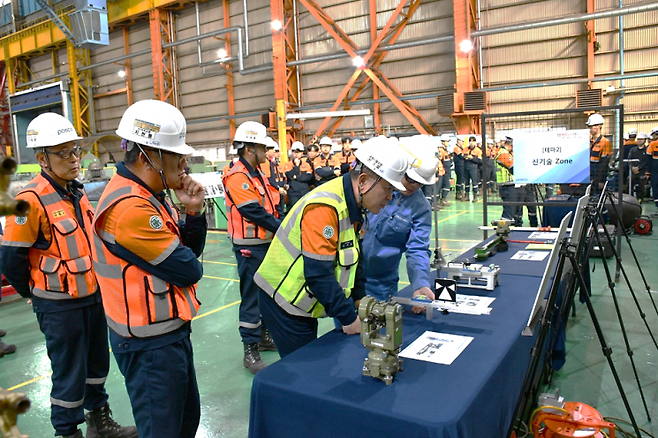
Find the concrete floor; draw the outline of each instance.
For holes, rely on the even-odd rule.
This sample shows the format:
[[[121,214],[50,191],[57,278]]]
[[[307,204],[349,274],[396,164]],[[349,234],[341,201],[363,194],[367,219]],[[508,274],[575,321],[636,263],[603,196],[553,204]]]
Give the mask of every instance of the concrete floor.
[[[197,438],[247,437],[251,382],[253,377],[242,365],[242,347],[237,329],[239,296],[235,259],[225,232],[209,232],[204,258],[204,277],[199,286],[199,298],[203,304],[193,324],[193,342],[196,356],[195,361],[202,401],[202,418]],[[33,438],[54,436],[49,417],[50,366],[45,347],[45,342],[30,306],[23,300],[5,300],[0,307],[0,326],[9,332],[3,341],[18,345],[18,352],[0,359],[0,387],[23,392],[32,400],[32,409],[18,419],[21,430]],[[629,419],[601,349],[585,306],[577,304],[577,316],[570,320],[567,336],[567,363],[554,377],[554,386],[560,387],[566,400],[583,402],[596,408],[605,416]],[[598,260],[593,277],[593,301],[607,340],[614,352],[613,358],[638,423],[654,434],[658,433],[658,425],[648,424],[622,339],[602,267]],[[625,284],[619,282],[616,287],[636,364],[651,416],[658,417],[658,350],[653,343]],[[476,228],[482,223],[482,204],[454,202],[438,214],[439,242],[446,259],[450,260],[480,241],[483,233]],[[132,424],[132,413],[122,377],[113,359],[106,386],[115,417],[121,424]],[[649,326],[658,335],[658,317],[628,252],[628,245],[624,244],[624,261]],[[654,288],[658,288],[658,272],[651,268],[658,238],[657,234],[653,236],[633,236],[632,242],[649,283]],[[268,364],[277,361],[278,355],[274,352],[264,352],[263,357]],[[320,326],[323,333],[334,327],[331,320],[323,320]],[[500,206],[490,209],[490,218],[498,217]],[[406,273],[402,262],[402,287],[406,286]],[[644,205],[645,212],[653,213],[656,207]]]

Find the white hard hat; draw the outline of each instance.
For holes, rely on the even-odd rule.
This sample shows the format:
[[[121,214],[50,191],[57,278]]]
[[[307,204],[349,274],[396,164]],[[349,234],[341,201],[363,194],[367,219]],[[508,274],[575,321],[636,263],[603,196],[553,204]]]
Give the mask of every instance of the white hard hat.
[[[272,138],[268,136],[267,136],[265,140],[265,144],[266,148],[273,148],[276,150],[278,143]]]
[[[70,121],[61,115],[54,113],[45,113],[36,117],[28,124],[27,131],[27,148],[52,147],[72,141],[82,140],[82,138],[78,136],[75,129]]]
[[[629,140],[630,136],[629,138],[629,134],[624,134],[623,137],[624,140]]]
[[[657,126],[653,128],[652,127],[651,134],[651,135],[658,134],[658,126]]]
[[[391,184],[395,188],[400,191],[405,191],[405,188],[401,181],[408,167],[408,153],[401,147],[392,145],[383,135],[366,140],[363,144],[355,153],[356,158],[374,173]]]
[[[331,139],[329,137],[325,136],[321,138],[319,142],[319,145],[333,145],[333,143]]]
[[[587,126],[602,125],[604,124],[604,120],[602,116],[597,113],[593,113],[595,114],[590,115],[586,123]]]
[[[406,148],[410,155],[409,158],[409,167],[406,172],[408,177],[415,181],[425,185],[431,185],[435,183],[436,179],[436,172],[439,160],[432,151],[420,143],[415,143]]]
[[[267,146],[266,137],[267,139],[267,128],[261,123],[251,121],[247,121],[239,125],[236,131],[233,141],[238,149],[244,147],[246,143],[258,144]]]
[[[645,132],[641,132],[637,135],[637,139],[647,139],[649,138],[649,134],[648,136]]]
[[[355,150],[362,146],[362,141],[359,139],[353,139],[351,143],[351,149],[354,150]]]
[[[238,153],[237,149],[233,146],[232,145],[229,149],[228,153],[231,155],[237,155]]]
[[[185,143],[186,131],[186,120],[180,110],[168,103],[157,100],[142,100],[131,105],[124,113],[115,134],[123,139],[156,149],[167,151],[182,155],[191,155],[195,150]]]
[[[300,141],[296,141],[292,143],[291,148],[292,151],[304,151],[304,147],[303,143],[299,142]]]
[[[633,128],[629,130],[628,133],[629,136],[637,136],[638,132],[637,129]]]
[[[449,134],[445,134],[445,133],[440,136],[440,141],[450,141],[451,139],[451,135]]]
[[[487,144],[493,144],[495,143],[493,139],[491,138],[487,138],[486,141]]]

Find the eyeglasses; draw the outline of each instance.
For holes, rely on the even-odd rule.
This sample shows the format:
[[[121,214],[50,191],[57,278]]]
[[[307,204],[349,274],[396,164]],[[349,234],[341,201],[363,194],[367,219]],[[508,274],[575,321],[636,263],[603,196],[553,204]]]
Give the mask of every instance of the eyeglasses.
[[[404,177],[406,181],[410,184],[422,185],[423,184],[419,182],[412,179],[406,174],[405,173]]]
[[[70,149],[65,149],[58,152],[53,152],[47,151],[45,152],[49,155],[55,155],[59,157],[63,160],[67,160],[68,159],[73,155],[74,155],[79,158],[81,155],[82,148],[80,146],[76,146]]]

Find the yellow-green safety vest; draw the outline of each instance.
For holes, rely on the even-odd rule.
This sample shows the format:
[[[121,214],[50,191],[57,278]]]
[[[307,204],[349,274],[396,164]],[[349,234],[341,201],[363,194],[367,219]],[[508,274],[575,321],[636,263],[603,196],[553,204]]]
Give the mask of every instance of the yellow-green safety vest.
[[[279,228],[261,265],[254,277],[254,281],[284,310],[292,315],[317,318],[327,316],[324,307],[314,296],[307,286],[304,274],[303,256],[326,261],[335,261],[335,277],[346,296],[350,296],[356,274],[359,255],[357,235],[350,219],[343,186],[343,178],[336,178],[308,194],[296,203]],[[336,210],[339,221],[337,254],[323,256],[302,251],[301,221],[305,207],[313,204],[320,204],[330,206]],[[327,233],[335,232],[327,229]]]
[[[497,183],[513,182],[514,178],[513,174],[509,170],[509,169],[499,163],[498,159],[503,152],[509,153],[509,151],[503,147],[501,147],[495,157],[494,160],[498,169],[497,170],[496,175]]]

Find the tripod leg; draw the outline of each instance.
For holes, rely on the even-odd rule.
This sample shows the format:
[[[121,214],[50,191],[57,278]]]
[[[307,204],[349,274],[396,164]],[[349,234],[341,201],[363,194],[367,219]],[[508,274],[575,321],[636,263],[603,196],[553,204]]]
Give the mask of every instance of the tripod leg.
[[[600,325],[594,309],[588,294],[585,294],[587,308],[591,318],[604,355],[605,356],[610,367],[615,381],[637,437],[641,437],[642,436],[627,398],[613,361],[611,357],[612,349],[607,345]],[[578,265],[574,255],[572,254],[569,256],[573,269],[577,276],[581,288],[587,289],[586,283],[581,272],[578,268]]]
[[[619,306],[615,289],[615,282],[614,282],[607,262],[605,258],[603,258],[603,265],[608,283],[608,287],[610,290],[613,300],[615,309],[619,322],[626,349],[627,354],[630,360],[632,368],[638,387],[648,420],[651,421],[650,415],[635,364],[632,351]],[[598,233],[594,234],[598,247],[603,248],[601,239]]]
[[[652,302],[654,309],[658,316],[658,308],[651,293],[650,286],[649,286],[640,264],[633,247],[631,241],[630,237],[622,225],[622,232],[628,245],[634,260],[644,284],[646,290]],[[611,199],[611,204],[618,218],[622,217],[621,216],[617,206]]]
[[[658,350],[658,343],[655,338],[648,323],[646,319],[646,315],[643,311],[639,302],[626,272],[621,262],[621,258],[619,254],[613,244],[612,238],[608,232],[606,227],[603,225],[603,230],[607,240],[610,245],[617,263],[620,268],[631,295],[648,332],[650,335],[657,350]],[[603,217],[600,210],[596,210],[600,223],[604,223]],[[594,234],[598,236],[598,232]]]

